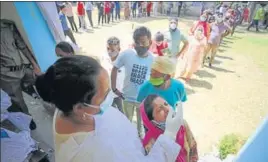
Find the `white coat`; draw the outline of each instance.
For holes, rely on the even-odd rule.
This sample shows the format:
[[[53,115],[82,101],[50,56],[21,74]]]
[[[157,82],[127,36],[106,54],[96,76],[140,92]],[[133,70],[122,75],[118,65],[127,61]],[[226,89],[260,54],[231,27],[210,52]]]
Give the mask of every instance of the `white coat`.
[[[61,143],[55,139],[56,144],[58,146],[55,153],[56,158],[56,162],[174,162],[178,155],[181,147],[177,144],[167,136],[163,135],[159,136],[159,137],[148,155],[146,155],[140,139],[138,135],[136,127],[120,112],[116,108],[110,107],[105,111],[103,115],[96,116],[95,121],[95,131],[87,133],[82,143],[78,144],[74,137],[76,135],[74,134],[68,138],[65,142]],[[54,118],[54,124],[55,122],[55,116]]]

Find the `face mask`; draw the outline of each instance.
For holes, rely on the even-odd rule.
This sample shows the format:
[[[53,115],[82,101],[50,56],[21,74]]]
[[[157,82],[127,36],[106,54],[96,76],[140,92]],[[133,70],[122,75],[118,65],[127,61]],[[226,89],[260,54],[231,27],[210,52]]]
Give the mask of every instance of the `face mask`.
[[[104,112],[105,110],[106,112],[107,108],[111,107],[112,103],[113,103],[114,95],[112,91],[110,91],[106,97],[100,105],[98,106],[85,103],[84,104],[84,105],[94,108],[98,109],[99,108],[100,108],[100,112],[96,115],[102,115]]]
[[[138,55],[140,56],[144,56],[147,52],[149,49],[148,47],[135,47],[135,49]]]
[[[153,78],[151,77],[149,81],[152,85],[157,86],[158,86],[162,85],[165,81],[163,77],[157,78]]]
[[[155,126],[164,131],[165,129],[166,123],[164,122],[158,122],[154,120],[152,120],[152,122]]]
[[[118,54],[118,52],[116,51],[112,51],[114,52],[108,52],[108,55],[112,58],[116,57]]]
[[[202,22],[206,21],[206,17],[200,17],[200,21],[202,21]]]
[[[171,30],[175,30],[177,27],[177,25],[173,23],[171,25],[170,23],[170,28]]]
[[[156,45],[159,46],[163,43],[161,42],[156,42]]]
[[[223,22],[223,18],[217,18],[217,22],[219,23]]]

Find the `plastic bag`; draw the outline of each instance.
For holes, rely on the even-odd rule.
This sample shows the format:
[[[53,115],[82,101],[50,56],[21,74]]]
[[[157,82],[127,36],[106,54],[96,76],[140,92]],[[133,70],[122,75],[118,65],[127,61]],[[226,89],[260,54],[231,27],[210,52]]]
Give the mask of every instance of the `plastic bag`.
[[[1,113],[7,112],[7,109],[12,105],[11,100],[7,93],[1,89]]]
[[[1,138],[1,161],[6,162],[20,162],[24,161],[31,152],[37,150],[37,144],[31,137],[30,132],[24,131],[22,131],[18,133],[13,132],[6,129],[1,128],[1,132],[5,133],[5,134],[4,138]]]

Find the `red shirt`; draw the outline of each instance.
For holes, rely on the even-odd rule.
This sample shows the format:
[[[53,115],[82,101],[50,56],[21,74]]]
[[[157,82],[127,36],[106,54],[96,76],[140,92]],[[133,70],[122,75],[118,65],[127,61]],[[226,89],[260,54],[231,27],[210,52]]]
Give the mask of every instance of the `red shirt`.
[[[111,9],[110,2],[104,2],[104,12],[106,13],[110,13],[110,7]]]
[[[163,56],[163,54],[162,50],[167,48],[168,47],[168,43],[164,41],[160,46],[157,46],[155,41],[153,41],[151,46],[149,50],[155,54],[157,54],[159,56]]]
[[[83,2],[78,2],[77,7],[78,16],[79,15],[81,16],[85,15],[85,11]]]
[[[249,14],[249,9],[247,8],[245,8],[243,14],[244,16],[248,16]]]
[[[152,2],[148,2],[147,7],[147,12],[150,12],[152,7]]]

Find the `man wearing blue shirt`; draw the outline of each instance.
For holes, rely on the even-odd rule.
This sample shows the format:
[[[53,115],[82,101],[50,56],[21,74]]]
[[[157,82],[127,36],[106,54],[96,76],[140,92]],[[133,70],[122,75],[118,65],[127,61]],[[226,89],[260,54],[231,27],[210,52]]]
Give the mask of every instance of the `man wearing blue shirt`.
[[[76,44],[76,41],[74,37],[72,32],[68,26],[67,21],[65,14],[66,10],[66,6],[65,5],[61,5],[60,8],[61,11],[59,12],[59,16],[62,26],[65,36],[67,36],[71,39],[74,44]]]
[[[175,109],[176,108],[175,106],[177,102],[185,102],[187,99],[186,92],[183,84],[179,81],[171,78],[174,74],[175,72],[176,66],[171,59],[165,56],[161,56],[163,57],[156,57],[152,65],[151,71],[150,80],[145,82],[140,88],[138,94],[137,101],[141,102],[148,96],[153,94],[158,95],[165,99],[168,103],[170,105]]]
[[[117,1],[115,3],[115,20],[117,20],[117,17],[119,21],[120,19],[120,3],[121,2]]]
[[[136,18],[136,12],[137,6],[137,2],[133,2],[132,5],[132,12],[133,18]]]

